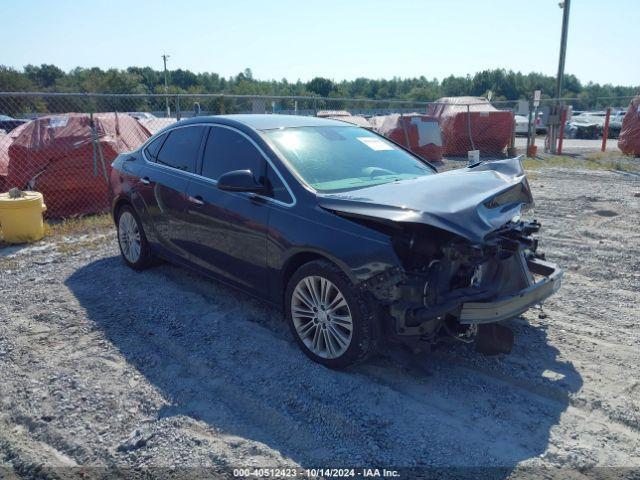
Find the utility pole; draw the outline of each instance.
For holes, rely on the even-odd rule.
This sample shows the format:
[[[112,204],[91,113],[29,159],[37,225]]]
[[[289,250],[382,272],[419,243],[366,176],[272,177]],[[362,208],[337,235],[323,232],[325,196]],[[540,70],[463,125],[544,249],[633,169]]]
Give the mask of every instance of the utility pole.
[[[563,17],[560,50],[558,72],[556,82],[556,91],[555,93],[556,101],[554,116],[560,121],[561,113],[561,104],[560,99],[562,95],[562,88],[564,72],[568,31],[568,27],[570,8],[570,0],[564,0],[558,4],[563,10]],[[556,154],[556,142],[558,135],[559,123],[556,123],[551,130],[552,135],[550,141],[551,152]]]
[[[165,91],[166,109],[166,114],[167,118],[170,117],[170,110],[168,92],[168,80],[167,63],[167,59],[170,57],[165,52],[162,56],[164,64],[164,87]]]

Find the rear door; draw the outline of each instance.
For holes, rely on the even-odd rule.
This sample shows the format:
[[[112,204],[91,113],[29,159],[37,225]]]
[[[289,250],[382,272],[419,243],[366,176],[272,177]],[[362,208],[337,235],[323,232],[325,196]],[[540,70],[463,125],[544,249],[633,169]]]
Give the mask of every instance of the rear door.
[[[226,126],[212,126],[209,132],[204,149],[200,178],[191,180],[187,193],[192,199],[190,206],[192,236],[197,239],[198,245],[192,248],[193,260],[199,266],[213,272],[247,291],[262,296],[267,295],[266,274],[267,238],[270,200],[262,195],[224,191],[217,188],[217,179],[223,174],[234,170],[249,169],[260,182],[267,182],[267,163],[259,147],[244,133]]]
[[[187,191],[189,180],[195,176],[198,159],[201,153],[203,137],[208,127],[198,125],[176,127],[165,134],[159,145],[151,143],[143,152],[147,161],[141,181],[145,184],[144,195],[149,220],[155,233],[154,237],[157,243],[165,253],[187,260],[189,257],[188,248],[190,244],[189,231],[189,202]]]

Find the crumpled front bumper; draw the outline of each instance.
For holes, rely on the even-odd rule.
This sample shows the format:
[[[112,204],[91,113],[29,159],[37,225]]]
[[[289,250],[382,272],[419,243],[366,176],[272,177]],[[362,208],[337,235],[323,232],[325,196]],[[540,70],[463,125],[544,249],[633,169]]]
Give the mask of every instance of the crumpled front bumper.
[[[497,322],[518,316],[533,306],[540,303],[554,293],[560,288],[563,271],[555,264],[538,259],[531,259],[526,262],[530,270],[533,274],[543,277],[526,288],[511,294],[500,297],[488,302],[467,302],[463,303],[459,318],[459,322],[463,324],[484,324]]]

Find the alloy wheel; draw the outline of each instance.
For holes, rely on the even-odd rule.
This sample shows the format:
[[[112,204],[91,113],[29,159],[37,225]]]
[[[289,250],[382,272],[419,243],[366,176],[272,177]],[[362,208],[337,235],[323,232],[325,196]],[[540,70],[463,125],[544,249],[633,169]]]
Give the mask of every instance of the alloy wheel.
[[[291,312],[294,325],[297,334],[309,350],[320,357],[330,359],[337,358],[344,354],[351,343],[353,332],[353,319],[348,305],[342,293],[332,282],[322,276],[308,276],[301,279],[293,291],[291,302]]]
[[[124,211],[119,218],[118,229],[118,237],[122,252],[124,256],[130,263],[134,264],[140,259],[141,251],[141,237],[137,222],[133,215],[128,211]]]

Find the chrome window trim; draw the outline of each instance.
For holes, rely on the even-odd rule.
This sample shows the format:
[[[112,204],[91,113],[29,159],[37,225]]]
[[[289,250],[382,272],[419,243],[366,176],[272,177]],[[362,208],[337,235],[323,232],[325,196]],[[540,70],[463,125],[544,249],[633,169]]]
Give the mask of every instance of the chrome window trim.
[[[290,208],[297,204],[297,200],[290,187],[280,172],[259,145],[245,133],[236,128],[231,126],[213,123],[206,123],[193,123],[168,128],[157,133],[164,134],[176,129],[200,126],[215,128],[225,128],[240,134],[250,142],[258,151],[266,162],[273,170],[284,185],[292,200],[290,204],[268,196],[252,193],[235,192],[247,198],[258,197],[275,204]],[[165,169],[173,173],[185,174],[198,180],[217,185],[217,180],[211,179],[198,174],[177,169],[157,162],[149,161],[146,156],[145,151],[147,147],[154,139],[155,135],[147,140],[141,147],[141,155],[146,164]]]

